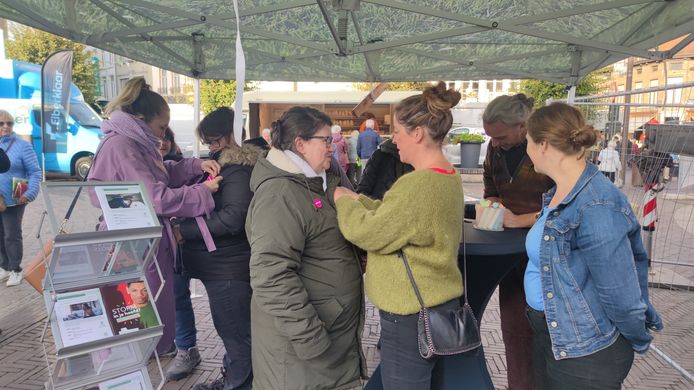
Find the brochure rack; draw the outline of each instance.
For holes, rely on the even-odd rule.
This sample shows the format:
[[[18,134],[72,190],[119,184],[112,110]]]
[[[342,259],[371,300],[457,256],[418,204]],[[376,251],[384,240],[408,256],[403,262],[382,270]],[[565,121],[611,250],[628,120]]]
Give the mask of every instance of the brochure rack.
[[[154,255],[163,232],[148,194],[140,182],[63,182],[41,184],[47,214],[54,236],[54,246],[48,262],[44,284],[44,298],[55,345],[55,363],[48,364],[49,380],[46,384],[46,389],[109,389],[128,384],[125,388],[152,389],[146,366],[164,330],[155,305],[159,291],[151,291],[144,274],[151,266],[158,270]]]

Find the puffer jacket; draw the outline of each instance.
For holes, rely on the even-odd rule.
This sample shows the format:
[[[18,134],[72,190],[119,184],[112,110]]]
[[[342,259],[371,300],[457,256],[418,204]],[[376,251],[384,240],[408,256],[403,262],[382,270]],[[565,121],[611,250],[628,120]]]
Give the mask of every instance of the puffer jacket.
[[[349,389],[359,385],[360,378],[367,376],[360,341],[364,309],[363,289],[360,266],[351,244],[344,239],[338,227],[333,192],[341,179],[328,172],[327,192],[323,190],[323,180],[319,177],[307,178],[301,171],[282,151],[271,149],[267,157],[258,160],[251,177],[251,188],[254,193],[247,217],[246,228],[251,248],[250,280],[253,291],[251,310],[254,389],[288,390]]]
[[[249,184],[253,167],[262,153],[261,149],[255,145],[245,144],[241,147],[235,146],[225,148],[214,156],[222,168],[220,174],[223,178],[219,189],[213,196],[215,207],[205,222],[217,249],[209,253],[196,219],[186,219],[181,224],[181,233],[185,241],[182,246],[181,256],[184,272],[189,276],[202,280],[234,280],[249,281],[249,271],[250,247],[246,238],[245,223],[248,207],[253,196]]]

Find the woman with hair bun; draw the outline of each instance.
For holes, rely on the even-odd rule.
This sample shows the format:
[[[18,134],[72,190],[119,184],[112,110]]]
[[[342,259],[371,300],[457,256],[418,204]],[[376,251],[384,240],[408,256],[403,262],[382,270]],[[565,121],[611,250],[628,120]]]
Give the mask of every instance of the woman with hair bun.
[[[218,162],[187,158],[180,161],[163,161],[160,152],[160,141],[164,135],[170,121],[170,110],[165,100],[159,94],[152,92],[142,76],[128,80],[119,96],[107,106],[105,112],[108,117],[101,126],[105,136],[98,148],[87,179],[97,181],[141,181],[152,199],[154,209],[164,227],[164,232],[156,256],[165,284],[157,302],[158,311],[164,326],[164,333],[157,348],[160,353],[168,351],[172,346],[175,330],[173,279],[176,244],[170,221],[171,217],[196,217],[211,212],[215,206],[212,194],[218,190],[221,177],[199,184],[192,184],[204,171],[216,176],[220,169]],[[161,280],[153,264],[145,273],[151,290],[155,292],[159,290]]]
[[[527,150],[536,170],[552,178],[557,185],[543,195],[542,210],[526,238],[526,248],[530,260],[524,278],[527,305],[527,315],[534,332],[534,375],[539,390],[587,390],[620,389],[633,363],[634,351],[645,354],[652,340],[649,329],[659,330],[663,327],[661,319],[649,301],[647,281],[647,255],[641,240],[639,223],[626,197],[593,164],[586,161],[585,151],[595,144],[597,135],[592,126],[586,124],[580,110],[562,103],[555,103],[537,110],[528,120]]]
[[[428,390],[441,372],[435,369],[442,359],[426,360],[419,355],[417,339],[417,321],[420,307],[399,253],[404,252],[426,306],[458,307],[463,293],[463,283],[457,260],[458,248],[462,237],[463,215],[463,194],[461,177],[443,155],[441,145],[452,123],[451,109],[462,98],[459,92],[448,90],[442,81],[435,86],[428,87],[422,94],[406,98],[397,105],[395,111],[393,142],[397,147],[402,161],[413,166],[414,171],[401,176],[384,196],[382,201],[376,201],[342,188],[335,191],[339,228],[348,240],[368,252],[365,287],[368,298],[380,311],[381,333],[381,366],[383,389]]]

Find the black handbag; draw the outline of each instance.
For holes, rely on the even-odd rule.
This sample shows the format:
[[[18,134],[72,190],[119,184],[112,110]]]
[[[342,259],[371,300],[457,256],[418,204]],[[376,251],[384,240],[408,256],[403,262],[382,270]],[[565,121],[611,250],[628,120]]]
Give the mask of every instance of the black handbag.
[[[453,355],[471,351],[481,346],[481,338],[478,323],[468,302],[466,267],[466,257],[464,251],[464,304],[455,309],[437,307],[429,308],[425,306],[404,253],[401,249],[400,254],[404,263],[407,273],[421,307],[418,320],[418,344],[421,357],[428,360],[438,356]]]

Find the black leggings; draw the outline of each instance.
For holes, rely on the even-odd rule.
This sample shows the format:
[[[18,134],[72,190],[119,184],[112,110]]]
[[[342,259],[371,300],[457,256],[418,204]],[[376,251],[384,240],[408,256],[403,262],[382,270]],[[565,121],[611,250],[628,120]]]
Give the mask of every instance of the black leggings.
[[[589,355],[581,357],[556,360],[552,352],[552,345],[544,313],[528,308],[527,315],[534,332],[534,345],[533,356],[535,380],[538,390],[619,390],[630,370],[634,359],[634,352],[629,342],[621,334],[613,344],[606,348]]]

